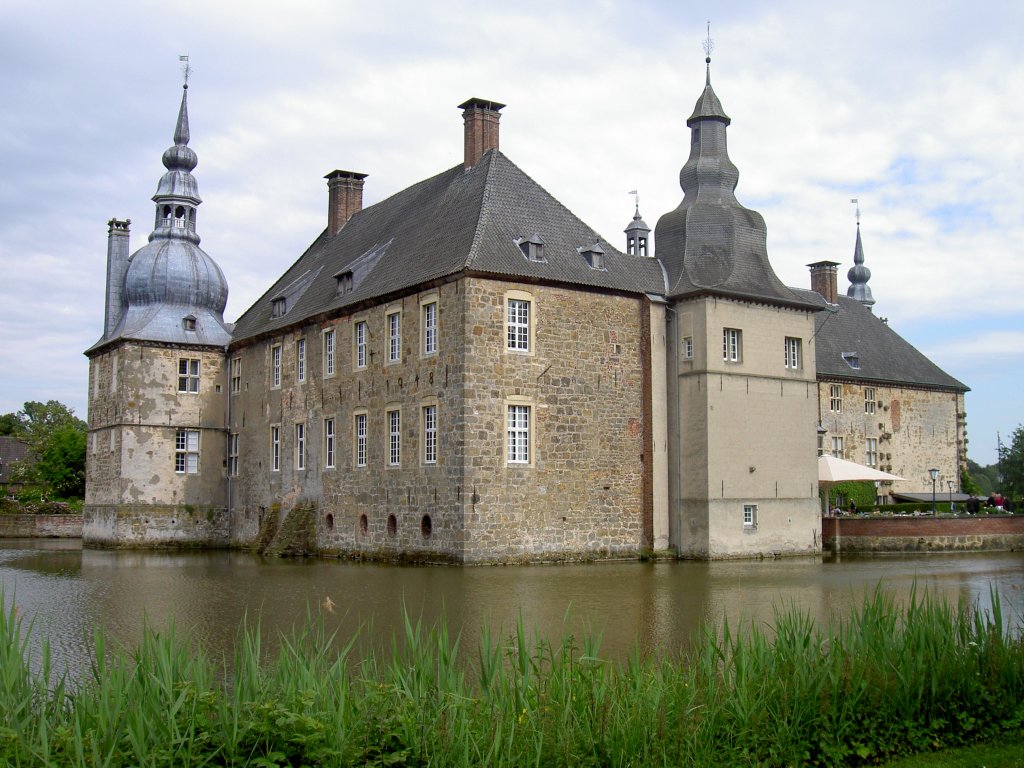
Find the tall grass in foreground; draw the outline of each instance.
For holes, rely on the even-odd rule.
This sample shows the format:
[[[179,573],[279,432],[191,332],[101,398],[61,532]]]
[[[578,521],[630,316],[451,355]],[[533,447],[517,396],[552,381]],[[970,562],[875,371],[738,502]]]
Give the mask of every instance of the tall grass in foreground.
[[[989,613],[914,595],[905,608],[878,589],[848,615],[820,628],[796,608],[779,610],[773,627],[712,628],[683,659],[642,659],[637,655],[618,665],[602,659],[594,637],[550,643],[527,635],[520,624],[509,638],[495,638],[485,630],[478,648],[467,654],[441,623],[429,629],[407,617],[403,635],[386,648],[354,655],[355,637],[341,644],[315,619],[283,640],[275,661],[263,665],[259,627],[241,628],[228,683],[225,670],[173,634],[148,630],[133,652],[113,651],[98,632],[90,677],[74,687],[50,683],[51,668],[45,643],[33,676],[27,634],[13,610],[0,613],[0,764],[14,766],[539,766],[718,766],[863,765],[912,752],[962,744],[1021,730],[1024,719],[1024,646],[1019,633],[1006,634],[996,593]]]

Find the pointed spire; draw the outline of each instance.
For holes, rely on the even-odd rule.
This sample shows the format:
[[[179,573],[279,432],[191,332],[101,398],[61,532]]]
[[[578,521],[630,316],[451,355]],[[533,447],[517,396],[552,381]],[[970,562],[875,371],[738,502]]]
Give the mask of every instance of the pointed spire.
[[[851,284],[847,291],[847,296],[855,299],[870,309],[875,302],[870,288],[867,284],[871,276],[871,271],[864,264],[864,255],[862,243],[858,207],[858,219],[856,227],[856,236],[854,258],[854,265],[848,272],[847,277]]]
[[[155,227],[149,239],[183,239],[198,244],[200,239],[196,231],[196,208],[202,201],[198,192],[198,185],[192,172],[198,164],[197,154],[188,146],[190,135],[187,102],[188,88],[187,71],[173,139],[174,144],[163,153],[162,162],[166,170],[158,184],[158,188],[152,199],[156,204]]]

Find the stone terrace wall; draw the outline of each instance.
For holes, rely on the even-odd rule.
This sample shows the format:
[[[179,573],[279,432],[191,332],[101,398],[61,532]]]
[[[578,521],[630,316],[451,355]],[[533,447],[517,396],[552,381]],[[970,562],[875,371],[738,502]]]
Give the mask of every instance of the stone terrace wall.
[[[40,515],[23,514],[19,515],[0,515],[0,538],[81,538],[83,521],[82,515]]]
[[[822,519],[823,543],[826,551],[847,553],[856,552],[929,552],[952,551],[1024,551],[1024,516],[1006,516],[971,517],[829,518]]]

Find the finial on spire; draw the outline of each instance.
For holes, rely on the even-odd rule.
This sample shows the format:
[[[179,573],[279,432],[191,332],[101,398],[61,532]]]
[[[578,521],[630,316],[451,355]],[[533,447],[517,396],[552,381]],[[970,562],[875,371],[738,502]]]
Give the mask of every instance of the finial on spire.
[[[184,89],[188,89],[188,82],[192,71],[189,62],[189,55],[179,55],[179,61],[183,63],[182,71],[184,80]]]
[[[710,85],[710,73],[711,53],[714,49],[714,43],[710,35],[710,20],[707,20],[706,36],[703,42],[703,48],[706,56],[705,60],[707,69],[706,78],[707,84]]]
[[[849,201],[856,206],[855,213],[856,223],[859,228],[861,214],[859,206],[859,198],[854,198]]]
[[[638,212],[639,202],[639,197],[638,190],[632,190],[627,193],[634,196],[634,201],[637,212]]]

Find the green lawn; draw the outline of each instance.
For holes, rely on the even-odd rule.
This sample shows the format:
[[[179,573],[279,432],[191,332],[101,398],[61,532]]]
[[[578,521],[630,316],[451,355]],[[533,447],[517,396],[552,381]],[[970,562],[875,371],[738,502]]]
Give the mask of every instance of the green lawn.
[[[966,748],[950,750],[935,753],[918,755],[895,762],[887,764],[890,768],[1024,768],[1024,734],[1018,740],[1009,740]]]

